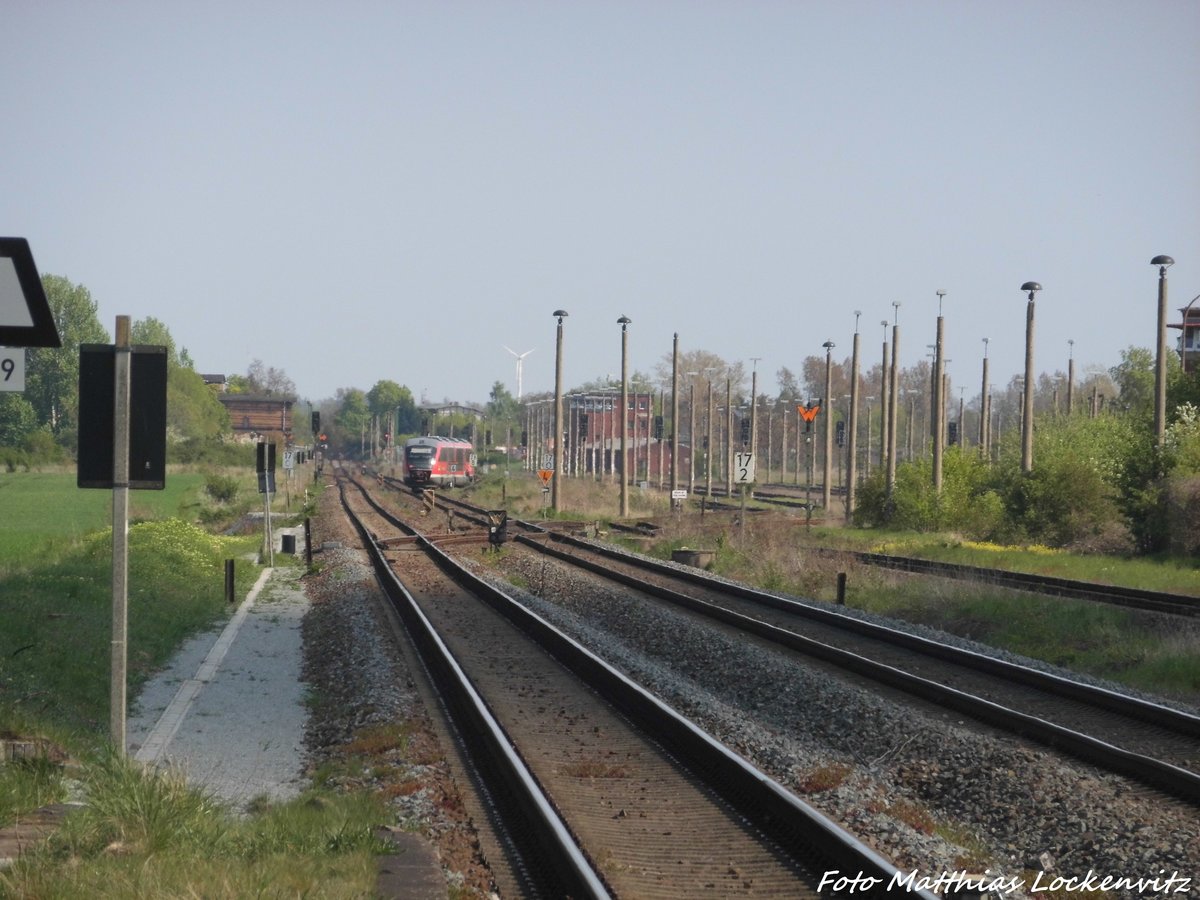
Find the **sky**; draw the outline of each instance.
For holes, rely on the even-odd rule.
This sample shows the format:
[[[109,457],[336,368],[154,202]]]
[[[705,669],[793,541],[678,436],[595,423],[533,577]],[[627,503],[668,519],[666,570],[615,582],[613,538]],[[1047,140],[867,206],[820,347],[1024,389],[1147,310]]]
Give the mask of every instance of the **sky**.
[[[758,371],[761,392],[772,394],[780,367],[799,373],[806,355],[848,357],[858,316],[865,368],[880,355],[884,320],[899,320],[901,366],[915,365],[930,351],[942,289],[949,377],[974,388],[987,337],[992,384],[1005,384],[1024,368],[1026,281],[1037,281],[1035,367],[1039,372],[1116,365],[1124,348],[1155,346],[1158,253],[1177,259],[1168,273],[1171,319],[1200,291],[1200,3],[1193,0],[952,2],[916,0],[457,2],[340,2],[3,0],[0,16],[0,235],[27,237],[39,270],[87,286],[110,333],[118,315],[162,320],[202,373],[244,374],[253,359],[284,371],[311,402],[388,379],[409,387],[418,401],[485,402],[497,380],[516,395],[516,360],[504,347],[524,353],[523,392],[553,390],[556,310],[565,309],[563,366],[566,388],[620,374],[620,315],[629,316],[630,369],[650,373],[673,349],[706,351]]]

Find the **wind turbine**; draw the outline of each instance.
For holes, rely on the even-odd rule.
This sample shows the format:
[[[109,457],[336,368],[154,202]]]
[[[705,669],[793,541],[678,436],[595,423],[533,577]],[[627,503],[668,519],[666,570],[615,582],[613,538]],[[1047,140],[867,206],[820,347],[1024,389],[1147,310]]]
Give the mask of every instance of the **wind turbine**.
[[[533,348],[523,353],[518,353],[504,345],[505,349],[516,358],[516,399],[520,402],[522,395],[522,380],[523,364],[524,358],[534,351]]]

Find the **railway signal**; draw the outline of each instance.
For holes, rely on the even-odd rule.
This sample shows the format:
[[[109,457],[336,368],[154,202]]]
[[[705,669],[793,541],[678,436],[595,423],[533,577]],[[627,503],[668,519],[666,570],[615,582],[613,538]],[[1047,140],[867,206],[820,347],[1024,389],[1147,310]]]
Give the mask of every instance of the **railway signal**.
[[[805,421],[805,429],[806,433],[810,433],[812,429],[812,424],[821,409],[821,400],[819,399],[807,405],[801,404],[797,406],[797,411]]]

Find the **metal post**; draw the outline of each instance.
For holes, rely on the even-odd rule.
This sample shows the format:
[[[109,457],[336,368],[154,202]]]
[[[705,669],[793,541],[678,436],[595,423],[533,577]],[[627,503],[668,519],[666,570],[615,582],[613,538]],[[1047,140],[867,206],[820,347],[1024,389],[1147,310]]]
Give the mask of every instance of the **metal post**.
[[[554,440],[554,470],[551,481],[551,504],[556,515],[561,511],[561,497],[560,484],[564,462],[562,393],[563,387],[563,319],[569,314],[561,309],[552,313],[557,319],[556,342]]]
[[[896,478],[896,429],[898,389],[898,348],[898,322],[892,326],[892,357],[890,381],[887,403],[887,429],[881,436],[882,441],[886,442],[886,477],[887,493],[890,500],[894,491]],[[892,304],[898,308],[898,303]]]
[[[715,458],[714,431],[714,405],[711,378],[707,382],[707,434],[705,458],[706,499],[710,502],[712,497],[712,463]]]
[[[831,460],[832,456],[833,416],[833,408],[831,370],[831,353],[835,343],[831,341],[826,341],[823,345],[827,351],[826,358],[824,394],[824,449],[822,501],[823,505],[823,513],[827,520],[830,514],[831,501],[832,473]]]
[[[880,406],[881,418],[879,460],[880,467],[886,467],[887,443],[887,426],[888,404],[887,400],[890,381],[889,346],[887,338],[887,332],[889,324],[886,319],[881,321],[884,331],[880,392]]]
[[[1025,282],[1021,289],[1028,292],[1026,324],[1025,377],[1022,412],[1022,448],[1021,467],[1023,472],[1031,472],[1033,456],[1033,410],[1034,364],[1033,356],[1035,295],[1041,288],[1040,284],[1033,282]]]
[[[127,662],[128,616],[128,553],[129,453],[131,343],[130,339],[131,321],[129,316],[117,316],[115,330],[113,451],[112,542],[112,617],[110,707],[110,736],[114,751],[122,758],[126,755]]]
[[[1167,351],[1166,334],[1167,299],[1167,279],[1166,270],[1175,262],[1170,256],[1155,256],[1151,263],[1159,266],[1155,383],[1155,401],[1154,424],[1156,446],[1161,449],[1165,441],[1166,405],[1166,355]]]
[[[673,493],[678,488],[679,437],[680,439],[679,418],[679,338],[676,332],[673,337],[672,380],[672,411],[670,436],[671,444],[671,463],[670,486]]]
[[[852,516],[856,497],[857,477],[857,454],[858,410],[860,389],[859,384],[859,362],[860,340],[858,323],[861,313],[855,310],[855,328],[852,345],[851,382],[851,392],[848,431],[846,494],[846,516],[848,521]]]
[[[688,489],[689,497],[694,494],[695,486],[695,445],[696,433],[695,386],[694,375],[689,380],[689,422]]]
[[[617,320],[621,325],[621,430],[620,441],[621,457],[620,476],[621,480],[620,499],[620,514],[624,519],[630,515],[629,487],[631,476],[628,464],[627,444],[629,407],[628,376],[628,337],[627,326],[633,321],[624,315]]]
[[[1074,387],[1075,379],[1073,349],[1074,340],[1069,338],[1069,356],[1067,380],[1066,401],[1066,414],[1069,418],[1073,411],[1074,399]]]
[[[942,475],[945,429],[943,424],[946,414],[946,405],[944,393],[944,354],[943,350],[944,332],[944,318],[941,314],[940,305],[944,292],[939,290],[939,312],[936,325],[934,374],[933,381],[934,388],[933,409],[935,417],[933,431],[933,486],[936,493],[941,494],[943,480]]]
[[[988,403],[989,377],[988,344],[989,338],[982,338],[984,345],[984,352],[982,364],[982,376],[980,409],[979,442],[981,458],[985,460],[989,459],[989,453],[988,448],[990,427]]]
[[[727,497],[732,499],[733,477],[733,418],[732,395],[732,380],[727,377],[726,438],[726,455],[725,459],[727,484],[726,485]]]

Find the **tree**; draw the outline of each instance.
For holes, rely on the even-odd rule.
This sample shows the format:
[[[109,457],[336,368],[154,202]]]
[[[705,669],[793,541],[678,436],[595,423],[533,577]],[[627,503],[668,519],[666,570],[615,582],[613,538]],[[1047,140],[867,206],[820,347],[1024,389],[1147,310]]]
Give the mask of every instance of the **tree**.
[[[25,397],[36,413],[39,423],[45,424],[60,441],[70,443],[77,425],[78,409],[79,347],[81,343],[112,343],[97,317],[97,305],[86,288],[59,276],[47,275],[41,279],[62,344],[61,348],[29,348],[27,352],[27,368]]]
[[[183,362],[187,354],[180,354],[168,327],[156,318],[149,317],[132,322],[130,339],[134,344],[166,347],[167,360],[167,426],[169,440],[205,440],[217,437],[230,429],[227,411],[197,373]]]
[[[0,398],[0,447],[20,447],[28,435],[38,427],[37,415],[31,404],[19,393],[1,393]]]
[[[337,391],[336,399],[338,407],[334,414],[331,442],[339,446],[343,452],[353,452],[361,447],[361,439],[370,422],[371,414],[366,394],[362,390],[355,388],[342,388]]]
[[[259,359],[254,359],[250,365],[245,376],[235,375],[230,376],[227,383],[228,392],[267,396],[296,397],[296,386],[283,370],[267,366]]]
[[[366,394],[368,409],[371,414],[378,417],[380,422],[389,424],[392,413],[396,414],[396,435],[405,434],[414,434],[420,430],[421,420],[411,390],[407,387],[390,380],[380,380]]]
[[[131,328],[131,342],[136,345],[166,346],[167,354],[168,367],[178,367],[182,365],[180,356],[176,349],[174,340],[167,326],[152,316],[133,321]]]
[[[497,380],[493,385],[489,396],[488,411],[489,418],[498,422],[516,422],[520,416],[520,405],[507,389],[501,381]],[[612,390],[611,385],[605,390]]]
[[[1110,369],[1110,373],[1119,391],[1119,403],[1129,412],[1139,416],[1152,417],[1154,406],[1155,374],[1155,361],[1150,351],[1144,348],[1130,347],[1121,352],[1122,363]]]

